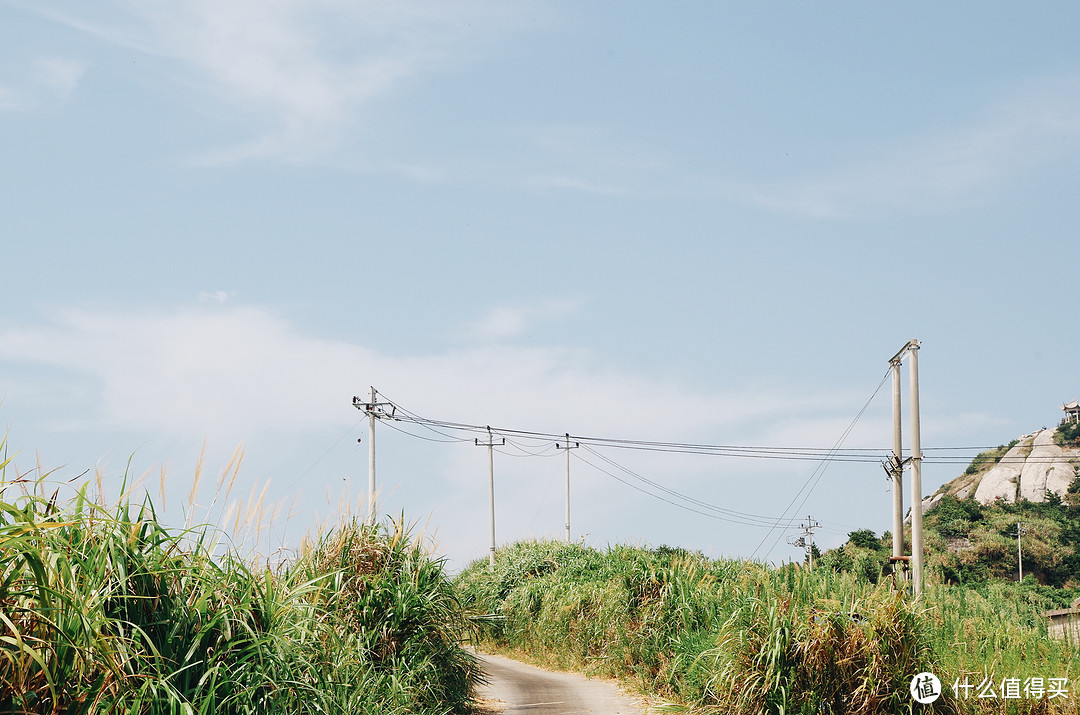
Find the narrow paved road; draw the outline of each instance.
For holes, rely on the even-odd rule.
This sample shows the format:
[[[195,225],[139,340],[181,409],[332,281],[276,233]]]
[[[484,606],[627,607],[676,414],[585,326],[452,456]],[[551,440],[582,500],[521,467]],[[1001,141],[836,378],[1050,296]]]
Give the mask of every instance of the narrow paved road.
[[[627,696],[622,694],[614,683],[590,679],[578,674],[551,672],[495,655],[477,654],[491,683],[480,689],[479,694],[482,698],[495,701],[494,705],[505,715],[576,715],[582,713],[593,713],[605,715],[645,715],[646,711]]]

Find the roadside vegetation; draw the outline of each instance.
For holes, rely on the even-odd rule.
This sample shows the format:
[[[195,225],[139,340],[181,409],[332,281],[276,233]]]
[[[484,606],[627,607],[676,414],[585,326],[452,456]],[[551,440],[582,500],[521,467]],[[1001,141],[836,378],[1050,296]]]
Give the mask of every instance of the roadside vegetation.
[[[542,541],[515,543],[497,552],[494,570],[484,558],[473,563],[456,578],[463,604],[491,616],[484,630],[485,647],[529,656],[548,665],[619,677],[682,708],[705,713],[877,713],[926,712],[985,713],[1076,713],[1076,700],[952,698],[950,688],[956,680],[978,686],[985,678],[1078,678],[1080,662],[1074,645],[1049,639],[1041,611],[1047,601],[1038,593],[1015,584],[993,583],[980,590],[931,581],[921,599],[913,600],[868,566],[873,558],[853,553],[851,569],[824,562],[812,571],[799,562],[776,567],[745,561],[715,560],[682,549],[615,546],[603,551],[561,542]],[[938,674],[948,694],[932,706],[914,704],[908,690],[912,676],[925,670]],[[882,551],[879,538],[868,544],[867,533],[855,532],[853,550]]]
[[[105,506],[84,487],[65,503],[42,493],[43,483],[0,482],[0,713],[126,713],[174,715],[437,713],[465,710],[478,670],[474,659],[458,645],[471,629],[440,562],[400,522],[375,528],[347,519],[276,567],[217,548],[218,532],[209,528],[172,531],[161,524],[149,499]]]

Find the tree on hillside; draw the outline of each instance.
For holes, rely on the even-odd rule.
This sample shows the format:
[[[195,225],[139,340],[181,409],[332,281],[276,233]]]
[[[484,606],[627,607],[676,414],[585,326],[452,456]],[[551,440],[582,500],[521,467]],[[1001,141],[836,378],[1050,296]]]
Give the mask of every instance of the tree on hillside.
[[[848,533],[848,543],[855,547],[868,549],[876,551],[883,548],[881,540],[875,534],[871,529],[860,529]]]

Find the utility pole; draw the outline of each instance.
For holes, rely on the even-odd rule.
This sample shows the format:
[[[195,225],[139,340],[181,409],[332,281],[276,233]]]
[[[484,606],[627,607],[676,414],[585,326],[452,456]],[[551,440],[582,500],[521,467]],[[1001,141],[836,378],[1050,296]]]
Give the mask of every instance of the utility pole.
[[[394,408],[391,402],[377,402],[377,390],[371,386],[370,402],[364,402],[361,398],[353,396],[353,406],[362,410],[369,416],[369,468],[368,491],[368,508],[367,521],[368,525],[374,525],[376,521],[376,475],[375,448],[375,420],[387,417],[393,418]],[[387,413],[385,407],[390,407],[391,411]]]
[[[570,449],[576,448],[580,447],[580,442],[575,442],[571,443],[569,434],[565,433],[565,444],[556,443],[556,448],[566,450],[566,499],[565,522],[565,534],[566,542],[569,543],[571,539],[570,498],[571,498],[570,475]]]
[[[892,375],[893,450],[891,463],[886,469],[892,480],[893,514],[893,557],[902,557],[904,553],[903,500],[902,486],[903,474],[901,415],[901,376],[900,372],[901,360],[898,356],[889,361]]]
[[[921,466],[922,460],[920,422],[918,359],[919,342],[912,338],[889,360],[893,381],[893,452],[891,464],[886,468],[893,480],[893,561],[898,562],[903,559],[902,476],[904,465],[911,463],[911,519],[912,529],[910,561],[914,596],[921,595],[923,584],[923,528]],[[906,461],[902,457],[900,398],[900,365],[905,355],[909,357],[909,372],[911,415],[910,455]]]
[[[923,456],[921,450],[918,357],[919,343],[913,338],[909,344],[908,352],[910,356],[909,373],[912,433],[910,443],[912,472],[911,477],[912,526],[911,553],[912,557],[913,593],[915,597],[920,597],[923,587],[923,520],[922,497],[921,466]]]
[[[1023,582],[1022,557],[1021,536],[1027,533],[1027,528],[1020,521],[1016,525],[1016,534],[1018,541],[1018,564],[1019,570],[1018,574],[1019,576],[1018,581]]]
[[[493,568],[495,564],[496,536],[495,527],[495,510],[494,491],[493,468],[493,447],[497,444],[501,446],[505,444],[505,438],[502,438],[499,443],[495,443],[492,434],[490,426],[487,427],[488,437],[487,442],[481,443],[478,439],[474,439],[475,446],[485,446],[488,448],[489,462],[489,492],[490,514],[490,538],[489,565]]]
[[[806,548],[807,560],[811,571],[813,567],[813,530],[820,527],[820,523],[814,520],[808,515],[805,524],[800,525],[804,536],[799,538],[792,543],[797,546],[802,546]]]

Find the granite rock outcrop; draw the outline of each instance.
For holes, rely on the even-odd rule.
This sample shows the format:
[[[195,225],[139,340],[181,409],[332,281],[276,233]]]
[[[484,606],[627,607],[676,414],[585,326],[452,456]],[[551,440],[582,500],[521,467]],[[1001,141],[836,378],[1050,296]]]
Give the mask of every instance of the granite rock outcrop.
[[[1020,437],[999,460],[973,474],[965,474],[944,485],[933,495],[923,500],[924,511],[936,506],[947,493],[961,499],[972,496],[981,504],[989,504],[999,500],[1010,503],[1020,500],[1036,502],[1046,501],[1048,494],[1054,493],[1064,498],[1070,485],[1080,474],[1080,448],[1058,445],[1054,438],[1056,429],[1043,429]]]

